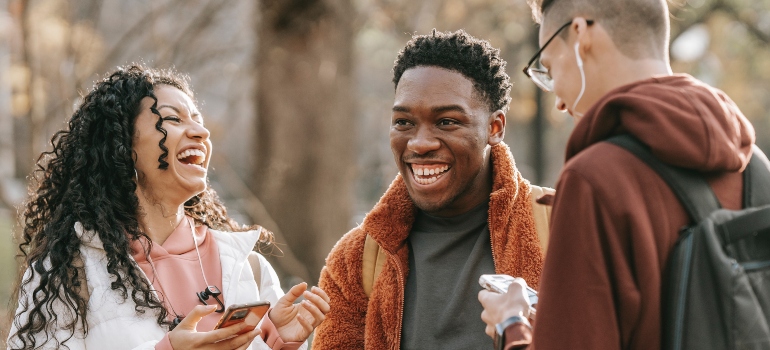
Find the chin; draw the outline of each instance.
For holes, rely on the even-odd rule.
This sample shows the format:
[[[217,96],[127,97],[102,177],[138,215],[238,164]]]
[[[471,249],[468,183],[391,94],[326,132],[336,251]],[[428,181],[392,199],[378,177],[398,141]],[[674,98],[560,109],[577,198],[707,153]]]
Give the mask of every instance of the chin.
[[[425,212],[430,213],[438,212],[444,210],[449,204],[447,200],[442,198],[432,199],[421,196],[415,196],[410,193],[410,198],[417,208]]]

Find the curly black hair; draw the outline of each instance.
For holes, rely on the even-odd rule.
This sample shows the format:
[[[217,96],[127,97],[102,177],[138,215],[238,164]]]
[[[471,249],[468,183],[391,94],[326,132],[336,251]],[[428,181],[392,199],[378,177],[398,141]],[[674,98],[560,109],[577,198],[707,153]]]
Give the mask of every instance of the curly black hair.
[[[23,231],[19,250],[25,262],[16,292],[21,309],[14,320],[15,336],[21,343],[21,349],[34,349],[42,345],[36,343],[35,335],[49,330],[48,324],[55,324],[67,315],[64,328],[71,332],[68,339],[56,339],[58,348],[74,336],[77,328],[87,335],[87,299],[84,268],[80,250],[81,241],[75,232],[75,224],[80,223],[85,230],[96,232],[102,241],[107,258],[107,269],[112,279],[111,288],[119,292],[125,300],[131,298],[139,315],[149,310],[156,313],[158,325],[168,326],[168,312],[152,291],[151,286],[131,257],[130,243],[141,238],[151,240],[140,228],[139,219],[142,213],[136,193],[135,171],[132,145],[135,120],[140,113],[142,99],[149,97],[154,100],[151,111],[159,117],[155,128],[165,136],[158,143],[163,152],[158,161],[158,168],[166,170],[168,151],[164,144],[166,131],[163,127],[154,91],[160,85],[174,86],[193,97],[187,78],[169,70],[156,70],[137,65],[119,68],[108,77],[96,83],[69,120],[66,128],[55,133],[51,140],[53,148],[39,157],[30,183],[30,197],[24,205],[21,220]],[[218,230],[243,231],[253,228],[240,225],[228,217],[226,209],[208,184],[206,190],[185,202],[185,212],[199,223]],[[64,313],[53,313],[54,305],[64,306]],[[272,236],[267,232],[262,240],[272,241]],[[149,256],[151,245],[145,254]]]
[[[393,73],[393,83],[396,88],[404,72],[409,69],[420,66],[435,66],[458,72],[472,81],[477,91],[489,106],[490,111],[501,110],[506,113],[510,100],[509,94],[511,87],[509,77],[505,71],[506,63],[500,56],[499,50],[492,47],[488,41],[475,38],[463,30],[452,32],[440,32],[434,29],[430,35],[415,35],[400,52],[394,64]]]

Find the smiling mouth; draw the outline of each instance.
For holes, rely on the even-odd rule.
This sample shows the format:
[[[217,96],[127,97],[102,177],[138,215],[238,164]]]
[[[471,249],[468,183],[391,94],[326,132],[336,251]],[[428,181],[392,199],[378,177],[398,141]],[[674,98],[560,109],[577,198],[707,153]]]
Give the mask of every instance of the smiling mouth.
[[[419,184],[424,185],[429,185],[434,183],[440,179],[451,167],[445,164],[410,164],[414,180]]]
[[[179,153],[177,156],[178,161],[183,164],[190,165],[194,165],[203,168],[203,164],[205,160],[205,153],[198,149],[189,149]]]

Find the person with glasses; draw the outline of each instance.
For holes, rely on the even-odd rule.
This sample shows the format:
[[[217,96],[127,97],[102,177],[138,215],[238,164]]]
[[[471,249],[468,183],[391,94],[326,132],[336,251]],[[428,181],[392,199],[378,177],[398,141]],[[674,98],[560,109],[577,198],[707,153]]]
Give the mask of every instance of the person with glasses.
[[[523,281],[515,280],[506,294],[478,293],[485,310],[481,316],[487,325],[487,333],[500,339],[501,348],[574,349],[661,349],[661,298],[663,274],[670,253],[679,236],[679,230],[691,220],[667,184],[645,163],[623,148],[603,141],[615,135],[630,134],[649,147],[654,155],[664,163],[701,173],[707,178],[723,208],[740,209],[742,205],[743,179],[741,173],[749,161],[755,139],[754,129],[735,103],[723,92],[685,74],[673,74],[669,62],[669,11],[665,0],[541,0],[530,2],[540,26],[540,49],[524,68],[524,72],[540,89],[556,94],[556,107],[576,118],[576,125],[569,139],[566,151],[566,163],[558,180],[553,205],[550,238],[540,286],[536,323],[522,322],[530,313]]]

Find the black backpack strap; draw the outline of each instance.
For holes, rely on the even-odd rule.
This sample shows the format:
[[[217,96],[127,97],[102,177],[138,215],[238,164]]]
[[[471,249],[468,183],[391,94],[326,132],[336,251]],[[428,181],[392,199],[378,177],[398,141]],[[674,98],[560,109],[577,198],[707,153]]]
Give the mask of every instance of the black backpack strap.
[[[743,199],[745,208],[752,207],[756,207],[770,204],[770,162],[762,151],[755,145],[753,147],[753,154],[747,167],[744,171],[744,188]]]
[[[658,174],[669,186],[678,198],[690,216],[695,222],[699,222],[709,216],[710,213],[721,207],[717,198],[706,180],[697,172],[681,168],[675,167],[665,164],[652,154],[647,146],[633,136],[627,134],[612,137],[606,140],[606,141],[619,146],[627,150],[643,161]]]

